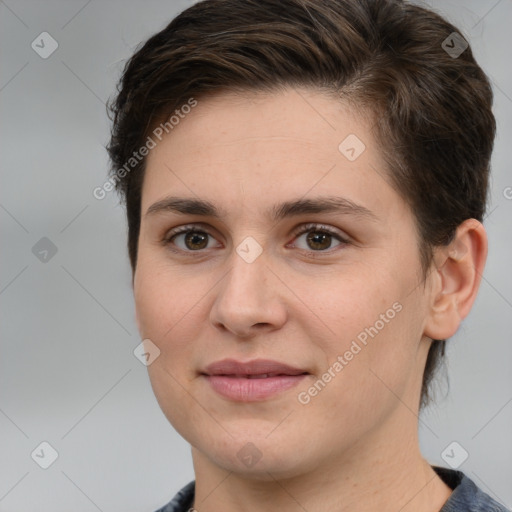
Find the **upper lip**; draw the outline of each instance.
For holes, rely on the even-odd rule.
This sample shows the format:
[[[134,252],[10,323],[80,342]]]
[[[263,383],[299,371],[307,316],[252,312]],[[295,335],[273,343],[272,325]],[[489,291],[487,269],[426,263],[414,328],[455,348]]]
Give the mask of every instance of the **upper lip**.
[[[225,359],[209,364],[202,373],[208,375],[225,375],[234,376],[261,375],[265,374],[269,376],[284,375],[299,375],[308,373],[306,370],[290,366],[286,364],[273,360],[258,359],[246,362],[242,362],[232,359]]]

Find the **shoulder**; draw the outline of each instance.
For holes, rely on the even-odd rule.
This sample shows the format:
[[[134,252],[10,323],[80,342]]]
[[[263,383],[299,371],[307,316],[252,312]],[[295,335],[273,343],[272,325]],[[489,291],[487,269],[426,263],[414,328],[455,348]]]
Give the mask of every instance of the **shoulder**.
[[[185,486],[175,495],[171,501],[154,512],[187,512],[192,509],[192,504],[194,499],[195,489],[195,481],[192,481]]]
[[[511,512],[483,491],[468,477],[462,472],[440,467],[434,467],[434,470],[453,491],[450,497],[443,507],[440,512]],[[187,512],[191,511],[195,492],[195,480],[185,486],[175,495],[171,501],[154,512]]]
[[[436,472],[453,491],[450,497],[443,507],[440,512],[511,512],[487,494],[482,490],[467,476],[463,472],[439,467],[434,467]]]

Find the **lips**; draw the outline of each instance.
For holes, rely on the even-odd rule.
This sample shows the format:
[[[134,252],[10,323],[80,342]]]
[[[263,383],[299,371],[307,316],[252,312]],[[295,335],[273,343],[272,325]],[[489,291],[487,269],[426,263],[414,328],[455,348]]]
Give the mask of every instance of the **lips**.
[[[309,374],[307,370],[290,366],[277,361],[260,359],[244,363],[231,359],[227,359],[209,364],[201,374],[209,383],[215,392],[231,400],[244,402],[265,400],[275,395],[293,387]]]
[[[294,376],[308,373],[306,370],[293,367],[276,361],[259,359],[244,363],[231,359],[224,360],[215,362],[206,367],[205,373],[208,375],[217,375],[252,378],[264,378],[270,376],[289,375]]]

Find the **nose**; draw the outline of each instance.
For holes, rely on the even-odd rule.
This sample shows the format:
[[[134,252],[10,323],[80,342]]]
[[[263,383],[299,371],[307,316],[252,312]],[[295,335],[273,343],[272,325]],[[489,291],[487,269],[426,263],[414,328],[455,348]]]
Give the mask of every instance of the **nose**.
[[[286,321],[287,313],[285,305],[284,286],[267,264],[266,258],[262,255],[251,263],[246,262],[238,254],[233,253],[231,268],[216,288],[217,292],[210,314],[210,320],[215,327],[223,331],[228,331],[241,338],[248,338],[266,331],[270,331],[281,328]]]

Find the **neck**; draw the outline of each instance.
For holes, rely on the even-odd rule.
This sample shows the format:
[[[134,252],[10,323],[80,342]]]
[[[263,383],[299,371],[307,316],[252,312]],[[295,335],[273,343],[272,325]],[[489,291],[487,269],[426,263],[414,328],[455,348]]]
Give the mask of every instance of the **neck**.
[[[222,510],[226,512],[289,511],[306,510],[310,512],[345,512],[356,510],[372,512],[438,512],[451,494],[451,490],[437,475],[430,465],[421,456],[417,435],[416,422],[411,421],[411,413],[406,408],[402,408],[406,413],[380,428],[378,432],[371,433],[344,453],[335,453],[319,467],[287,478],[275,478],[269,470],[267,479],[258,479],[221,468],[196,449],[192,450],[196,480],[195,509],[201,512],[211,512]]]

